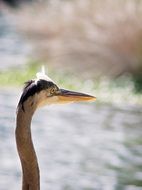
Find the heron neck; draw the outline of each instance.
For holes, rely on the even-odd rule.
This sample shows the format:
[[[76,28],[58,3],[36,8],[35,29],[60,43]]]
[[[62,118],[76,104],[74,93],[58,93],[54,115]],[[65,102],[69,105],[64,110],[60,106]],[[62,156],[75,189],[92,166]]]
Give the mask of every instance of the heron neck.
[[[22,190],[39,190],[40,188],[40,180],[38,163],[32,140],[31,131],[31,121],[35,110],[29,110],[31,109],[26,110],[26,108],[23,112],[23,110],[20,106],[17,111],[16,132],[16,138],[17,148],[21,162],[23,175],[23,181]]]

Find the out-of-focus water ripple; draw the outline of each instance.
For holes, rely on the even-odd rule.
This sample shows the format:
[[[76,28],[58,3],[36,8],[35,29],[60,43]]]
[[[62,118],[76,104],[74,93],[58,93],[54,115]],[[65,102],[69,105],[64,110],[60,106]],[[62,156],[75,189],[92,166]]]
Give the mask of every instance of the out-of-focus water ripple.
[[[28,60],[28,56],[31,52],[32,47],[27,43],[29,42],[25,42],[25,38],[24,40],[21,35],[17,33],[13,23],[10,15],[2,14],[1,10],[0,12],[0,71],[3,71],[9,68],[9,67],[13,67],[17,66],[19,67],[25,64]]]
[[[142,190],[142,107],[121,106],[121,107],[109,105],[98,105],[95,103],[88,103],[86,104],[77,104],[58,106],[51,106],[37,111],[33,119],[32,126],[33,138],[37,153],[41,172],[41,189],[44,190],[123,190]],[[16,149],[14,133],[15,127],[15,118],[16,106],[20,93],[16,90],[0,90],[0,190],[15,190],[20,189],[21,183],[21,168]]]

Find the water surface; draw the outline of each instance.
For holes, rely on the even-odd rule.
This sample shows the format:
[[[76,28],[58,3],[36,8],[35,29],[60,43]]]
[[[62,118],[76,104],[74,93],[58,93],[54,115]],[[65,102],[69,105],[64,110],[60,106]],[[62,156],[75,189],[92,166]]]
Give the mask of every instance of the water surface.
[[[2,14],[2,12],[0,12],[0,71],[3,70],[4,70],[10,67],[13,67],[22,65],[26,63],[28,59],[28,56],[31,52],[31,47],[28,43],[17,31],[12,19],[11,19],[10,15]]]

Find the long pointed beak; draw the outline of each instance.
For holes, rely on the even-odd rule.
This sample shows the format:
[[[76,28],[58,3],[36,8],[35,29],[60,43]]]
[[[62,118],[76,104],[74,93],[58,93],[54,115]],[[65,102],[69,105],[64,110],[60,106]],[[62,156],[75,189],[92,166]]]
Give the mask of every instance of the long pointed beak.
[[[63,103],[78,102],[94,101],[96,100],[96,97],[86,94],[78,92],[66,90],[64,89],[60,89],[60,93],[58,94],[59,102]]]

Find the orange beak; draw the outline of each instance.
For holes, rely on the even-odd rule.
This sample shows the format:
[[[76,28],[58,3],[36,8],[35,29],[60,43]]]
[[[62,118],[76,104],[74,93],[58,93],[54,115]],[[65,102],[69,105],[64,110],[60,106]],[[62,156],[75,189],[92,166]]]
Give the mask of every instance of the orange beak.
[[[60,89],[60,91],[58,95],[57,94],[59,103],[65,103],[76,102],[80,102],[95,101],[96,99],[96,97],[86,94],[78,92],[66,90],[64,89]]]

